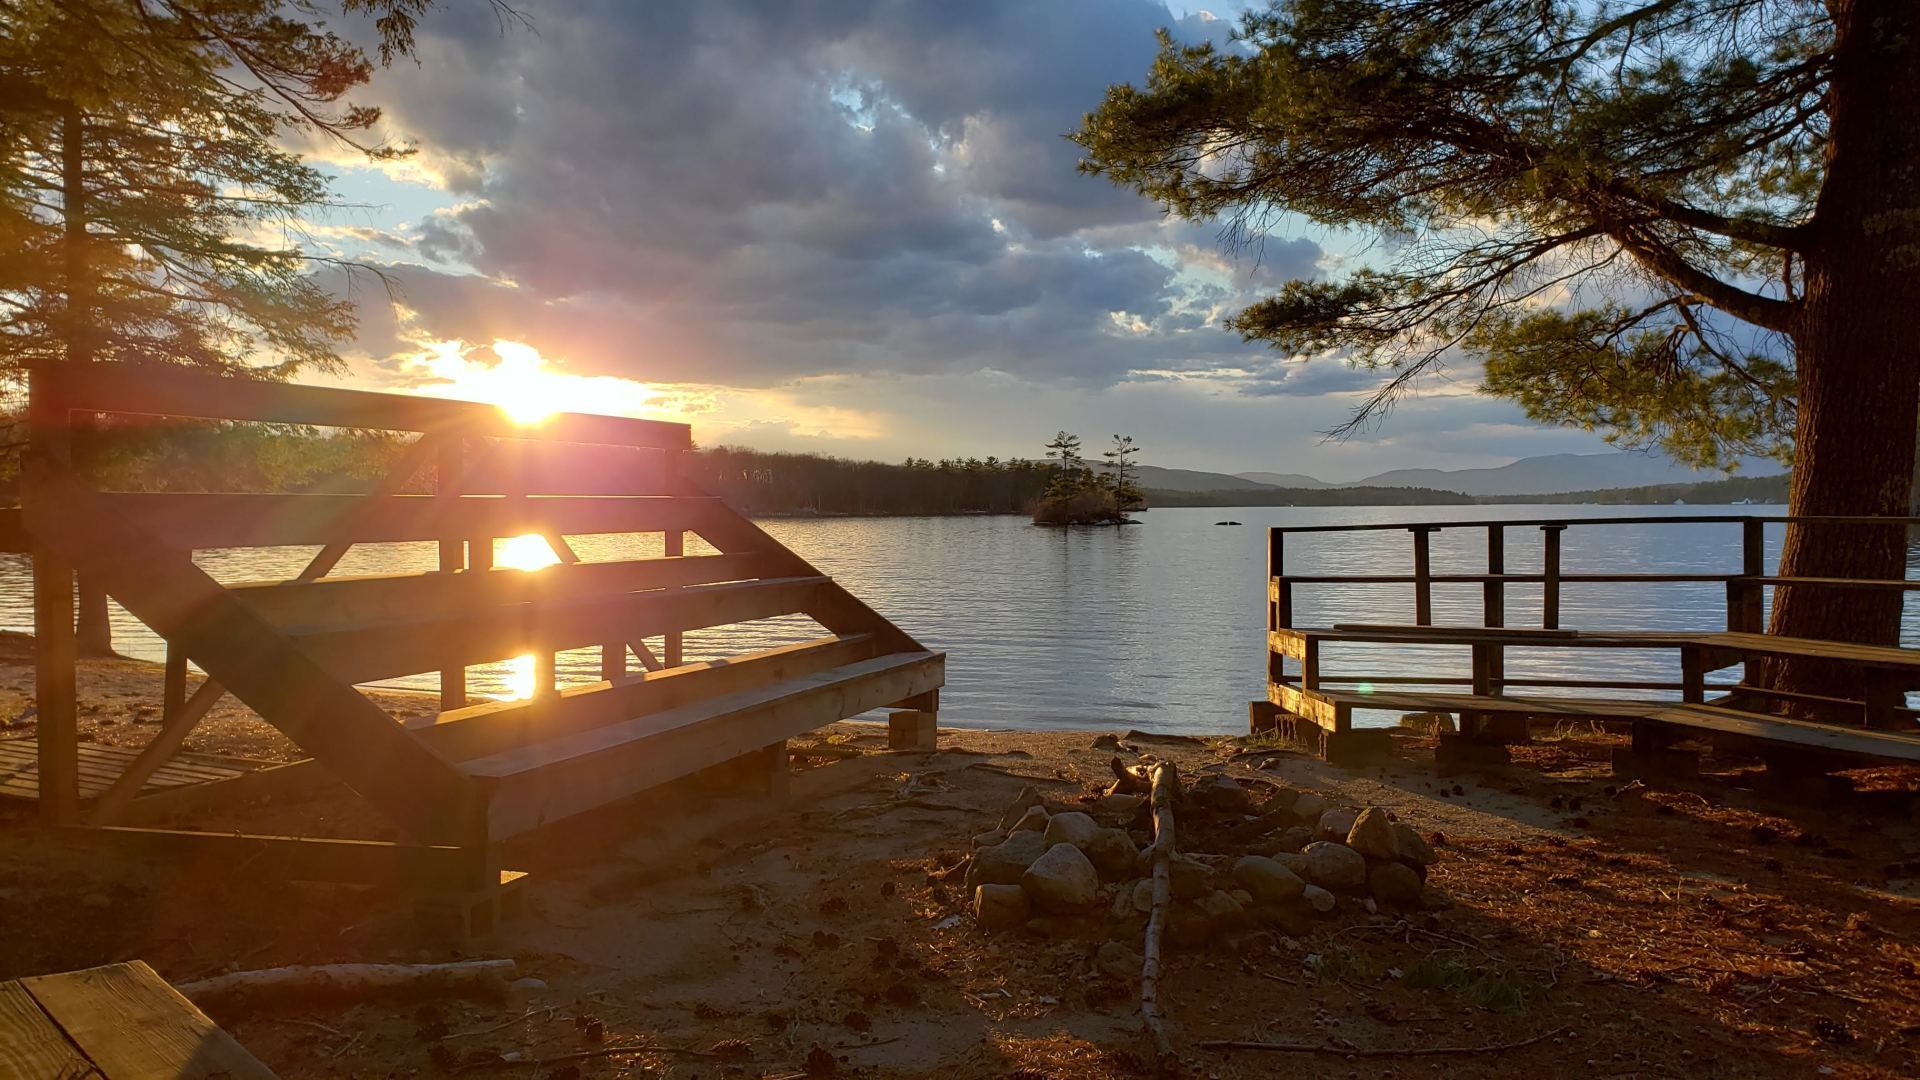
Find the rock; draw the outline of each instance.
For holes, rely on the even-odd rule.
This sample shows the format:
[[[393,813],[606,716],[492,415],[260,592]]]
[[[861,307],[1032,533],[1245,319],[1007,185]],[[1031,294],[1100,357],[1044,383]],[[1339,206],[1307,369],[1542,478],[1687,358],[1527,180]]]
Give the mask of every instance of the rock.
[[[1095,809],[1102,814],[1121,820],[1131,820],[1147,801],[1146,797],[1133,794],[1111,793],[1103,796],[1093,804]]]
[[[1170,864],[1170,882],[1172,895],[1175,899],[1197,900],[1214,891],[1215,872],[1211,867],[1184,854],[1176,853]]]
[[[1096,902],[1098,890],[1098,875],[1093,865],[1074,844],[1062,842],[1052,845],[1025,870],[1020,883],[1037,909],[1056,914],[1073,914],[1084,911]]]
[[[1329,914],[1335,909],[1336,903],[1334,895],[1329,891],[1317,885],[1309,884],[1303,890],[1302,898],[1314,911],[1321,914]]]
[[[1011,828],[1010,831],[1027,831],[1044,832],[1049,825],[1050,817],[1044,807],[1036,806],[1029,808]]]
[[[1297,817],[1308,823],[1317,822],[1320,818],[1332,805],[1328,800],[1321,796],[1304,792],[1297,796],[1290,810]]]
[[[1305,860],[1306,880],[1327,889],[1343,891],[1358,891],[1367,885],[1367,863],[1360,854],[1341,844],[1330,842],[1317,842],[1307,846],[1301,854]]]
[[[1228,777],[1216,774],[1202,778],[1188,788],[1187,795],[1199,805],[1210,810],[1225,812],[1244,812],[1252,808],[1252,797],[1240,783]]]
[[[1232,871],[1233,880],[1249,892],[1256,903],[1269,904],[1287,903],[1299,898],[1306,884],[1300,877],[1275,860],[1259,856],[1246,856],[1236,862]]]
[[[1044,806],[1044,800],[1033,785],[1025,787],[1002,815],[997,826],[1003,831],[1008,830],[1025,815],[1029,809]]]
[[[1044,831],[1044,838],[1048,848],[1064,842],[1084,851],[1102,827],[1090,816],[1078,811],[1054,815],[1047,821]]]
[[[1400,862],[1387,861],[1374,865],[1369,874],[1368,882],[1373,898],[1382,904],[1392,907],[1413,907],[1419,904],[1424,885],[1415,871]]]
[[[1378,807],[1367,807],[1357,816],[1345,838],[1348,846],[1367,858],[1388,860],[1396,857],[1397,849],[1394,831],[1386,811]]]
[[[1046,846],[1041,835],[1030,831],[1011,833],[1001,844],[980,849],[975,854],[965,879],[966,888],[972,889],[983,884],[1018,884],[1027,868],[1045,852]]]
[[[1301,901],[1289,904],[1269,905],[1255,905],[1247,912],[1254,923],[1272,928],[1282,934],[1292,937],[1304,936],[1312,931],[1309,916]]]
[[[113,907],[113,899],[105,893],[91,892],[82,896],[80,902],[86,908],[104,910]]]
[[[1094,750],[1119,750],[1121,747],[1120,736],[1110,733],[1105,733],[1095,737],[1090,748]]]
[[[1213,931],[1213,920],[1195,901],[1180,901],[1171,905],[1167,915],[1166,938],[1169,944],[1177,948],[1195,948],[1205,944]]]
[[[1201,909],[1209,918],[1211,931],[1217,933],[1223,931],[1238,929],[1246,925],[1247,918],[1242,904],[1225,891],[1215,890],[1199,902]]]
[[[1456,727],[1453,715],[1443,712],[1420,712],[1401,715],[1398,723],[1398,727],[1427,735],[1456,732]]]
[[[1152,908],[1153,883],[1150,878],[1141,880],[1132,885],[1131,896],[1131,906],[1136,912],[1144,914],[1150,913]]]
[[[1419,902],[1421,907],[1426,910],[1444,910],[1452,905],[1451,899],[1441,890],[1431,885],[1423,886]]]
[[[1252,893],[1245,889],[1241,888],[1234,888],[1236,889],[1227,890],[1229,895],[1242,905],[1243,908],[1251,907],[1255,902]]]
[[[1358,815],[1356,811],[1342,808],[1326,810],[1317,821],[1314,834],[1316,840],[1344,842],[1349,834]]]
[[[1139,976],[1144,961],[1141,954],[1122,942],[1110,941],[1102,945],[1096,953],[1095,967],[1102,972],[1115,977],[1134,978]]]
[[[990,847],[1002,842],[1006,835],[996,830],[977,834],[971,839],[971,845],[976,848]]]
[[[1298,876],[1305,878],[1306,870],[1306,861],[1305,856],[1297,852],[1281,852],[1268,857]]]
[[[974,911],[977,922],[982,928],[991,932],[1014,928],[1026,923],[1032,913],[1032,905],[1029,897],[1021,885],[996,883],[977,886],[974,896]]]
[[[510,993],[522,995],[543,992],[548,989],[548,984],[543,980],[532,977],[525,977],[514,981],[508,984],[507,989]]]
[[[1394,836],[1396,858],[1423,867],[1430,865],[1434,862],[1436,855],[1431,845],[1415,829],[1404,823],[1393,823],[1392,828]]]
[[[1298,853],[1309,843],[1313,842],[1313,830],[1305,826],[1296,825],[1287,828],[1270,838],[1269,856]]]
[[[1133,869],[1136,852],[1134,845],[1125,831],[1117,828],[1099,829],[1083,850],[1103,879],[1112,880],[1126,876]]]

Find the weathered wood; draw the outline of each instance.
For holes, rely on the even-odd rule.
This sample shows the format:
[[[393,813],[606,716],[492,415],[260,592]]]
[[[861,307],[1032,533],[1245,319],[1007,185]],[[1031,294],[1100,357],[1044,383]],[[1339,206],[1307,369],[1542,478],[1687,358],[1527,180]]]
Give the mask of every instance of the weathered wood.
[[[138,961],[20,980],[20,985],[109,1080],[274,1080],[274,1074],[142,962]]]
[[[0,1076],[22,1080],[105,1080],[18,981],[0,982]]]
[[[1555,630],[1559,626],[1560,592],[1562,580],[1561,567],[1561,542],[1566,526],[1556,525],[1541,526],[1543,545],[1543,605],[1542,628]]]
[[[34,614],[35,697],[39,746],[39,808],[44,822],[66,824],[77,819],[79,798],[76,666],[77,648],[74,619],[74,574],[71,564],[42,539],[33,556],[32,582]]]
[[[447,537],[489,538],[555,530],[568,534],[644,532],[698,527],[723,510],[716,499],[690,496],[563,496],[537,499],[467,496],[455,499],[432,495],[113,493],[97,496],[108,514],[154,536],[169,547],[197,548],[381,542],[439,541]],[[471,552],[474,567],[482,566],[481,552]]]
[[[164,716],[161,728],[127,767],[126,771],[103,793],[92,809],[88,819],[93,824],[111,823],[124,806],[134,798],[153,774],[173,756],[197,724],[225,692],[215,681],[208,679],[181,706]]]
[[[925,652],[889,655],[755,690],[729,694],[668,711],[481,758],[462,766],[473,776],[495,781],[488,807],[489,836],[499,840],[607,804],[790,737],[943,683],[943,655]]]
[[[315,760],[309,759],[245,771],[224,778],[174,786],[134,798],[115,815],[113,824],[132,826],[151,825],[184,813],[226,809],[264,798],[296,799],[344,787],[336,778]]]
[[[674,630],[692,630],[808,611],[829,584],[825,578],[781,578],[667,591],[616,594],[596,599],[557,604],[525,604],[497,609],[483,619],[465,615],[386,620],[316,629],[292,635],[306,655],[342,682],[361,683],[403,675],[506,659],[530,652],[539,653],[594,645],[614,637],[632,641]]]
[[[445,763],[414,741],[383,711],[349,686],[339,683],[291,641],[193,564],[188,554],[142,535],[135,525],[114,518],[98,495],[63,477],[29,473],[29,522],[36,536],[68,553],[83,571],[95,574],[127,609],[168,640],[177,642],[214,678],[403,827],[428,840],[462,839],[475,822],[471,786]]]
[[[227,973],[180,984],[175,989],[198,1005],[227,1014],[238,1010],[291,1003],[308,1005],[332,1001],[358,1002],[382,996],[491,997],[502,995],[519,970],[513,959],[487,959],[421,964],[387,964],[361,963],[302,965]]]
[[[1159,1008],[1158,993],[1162,962],[1162,947],[1171,901],[1171,864],[1177,853],[1174,808],[1180,789],[1178,770],[1172,763],[1154,764],[1151,771],[1150,806],[1154,829],[1150,915],[1144,937],[1140,1003],[1142,1022],[1153,1044],[1162,1069],[1174,1059],[1171,1041]]]
[[[446,500],[457,500],[462,493],[464,477],[464,438],[447,437],[438,440],[435,476],[435,495]],[[458,664],[440,670],[440,709],[445,710],[461,708],[467,704],[466,669]],[[438,569],[444,574],[452,574],[465,569],[465,541],[458,536],[450,533],[439,537],[437,544]],[[269,595],[286,596],[284,592],[272,594],[255,589],[252,595],[242,594],[244,599],[258,608],[262,598]],[[308,622],[326,620],[304,614],[292,618],[280,617],[277,622],[301,621]],[[318,597],[338,595],[337,591],[321,592],[296,588],[295,593]],[[418,575],[408,575],[388,580],[422,580]],[[344,617],[380,617],[363,613]]]
[[[1433,530],[1418,526],[1409,528],[1412,534],[1415,613],[1415,623],[1423,626],[1431,624],[1431,589],[1430,538]]]
[[[475,847],[300,836],[285,836],[227,832],[210,832],[115,825],[69,827],[65,833],[76,842],[111,846],[125,857],[170,859],[229,867],[245,866],[249,875],[265,880],[279,879],[393,886],[449,891],[475,888],[485,877],[485,850]]]
[[[1920,761],[1920,736],[1863,728],[1850,728],[1745,712],[1708,705],[1687,705],[1655,708],[1644,715],[1652,721],[1754,739],[1867,760]]]
[[[677,708],[703,700],[852,664],[874,657],[876,642],[870,634],[810,641],[693,664],[625,680],[568,688],[549,700],[491,702],[410,722],[407,726],[439,754],[453,761],[477,758],[509,748]]]
[[[691,445],[690,427],[684,424],[590,414],[558,413],[535,424],[518,424],[497,407],[480,403],[208,375],[181,370],[97,363],[78,370],[67,364],[54,374],[54,391],[66,408],[81,411],[266,422],[416,432],[443,431],[471,437],[532,438],[552,441],[685,450]]]

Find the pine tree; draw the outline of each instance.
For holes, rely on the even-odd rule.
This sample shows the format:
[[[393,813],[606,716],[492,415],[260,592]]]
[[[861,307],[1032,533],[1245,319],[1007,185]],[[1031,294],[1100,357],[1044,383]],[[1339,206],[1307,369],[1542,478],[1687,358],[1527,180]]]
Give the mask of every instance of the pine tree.
[[[1458,354],[1485,363],[1487,390],[1517,400],[1539,419],[1603,430],[1628,443],[1658,442],[1684,459],[1713,464],[1736,452],[1791,453],[1793,514],[1895,516],[1907,512],[1920,393],[1920,59],[1920,4],[1910,0],[1645,0],[1624,6],[1572,0],[1286,0],[1247,17],[1234,47],[1181,46],[1166,37],[1143,86],[1115,86],[1078,133],[1087,169],[1146,194],[1188,220],[1225,220],[1230,240],[1246,241],[1282,212],[1391,241],[1324,279],[1294,281],[1233,317],[1230,327],[1294,356],[1340,353],[1392,376],[1354,420],[1365,423],[1421,373]],[[1780,572],[1808,578],[1899,578],[1904,574],[1905,530],[1896,526],[1791,525]],[[1798,636],[1884,642],[1897,640],[1899,592],[1797,585],[1778,591],[1771,629]]]
[[[1118,511],[1122,511],[1139,506],[1145,498],[1134,479],[1132,472],[1134,467],[1132,459],[1141,450],[1132,437],[1115,434],[1110,448],[1102,453],[1108,465],[1107,481]]]
[[[1047,457],[1057,462],[1057,468],[1048,489],[1049,497],[1065,497],[1075,495],[1085,490],[1090,485],[1091,475],[1082,456],[1082,445],[1079,437],[1062,430],[1046,445]]]

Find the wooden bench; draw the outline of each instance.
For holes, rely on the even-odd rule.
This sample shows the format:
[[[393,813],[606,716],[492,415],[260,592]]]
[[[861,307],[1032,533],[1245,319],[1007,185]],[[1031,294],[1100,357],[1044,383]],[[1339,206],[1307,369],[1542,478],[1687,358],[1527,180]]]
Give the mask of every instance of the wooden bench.
[[[0,1076],[12,1080],[273,1080],[276,1075],[143,962],[133,962],[0,982]]]

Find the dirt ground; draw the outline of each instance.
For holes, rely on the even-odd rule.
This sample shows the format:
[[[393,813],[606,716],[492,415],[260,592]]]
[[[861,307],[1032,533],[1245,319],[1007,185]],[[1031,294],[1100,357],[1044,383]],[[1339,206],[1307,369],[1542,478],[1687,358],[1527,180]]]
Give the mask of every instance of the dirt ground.
[[[1711,759],[1701,780],[1623,785],[1604,766],[1614,739],[1588,730],[1544,733],[1504,771],[1439,776],[1427,738],[1398,734],[1391,760],[1354,771],[1237,740],[1132,737],[1117,729],[1127,762],[1143,754],[1244,779],[1264,798],[1271,781],[1358,805],[1383,805],[1436,843],[1431,880],[1453,903],[1440,911],[1371,914],[1349,906],[1291,936],[1262,927],[1171,958],[1160,996],[1192,1075],[1355,1077],[1872,1077],[1920,1075],[1920,850],[1906,807],[1914,776],[1884,771],[1857,778],[1881,795],[1811,810],[1765,800],[1743,785],[1748,761]],[[1134,979],[1101,972],[1092,959],[1108,933],[1097,923],[1054,938],[1023,930],[992,938],[974,927],[953,866],[1027,784],[1066,806],[1104,789],[1115,749],[1095,747],[1098,732],[979,732],[948,726],[935,753],[889,753],[875,727],[845,723],[794,744],[831,743],[835,758],[796,760],[790,796],[779,803],[678,785],[567,824],[509,851],[508,864],[529,870],[529,911],[469,955],[510,958],[545,985],[509,1000],[333,1003],[216,1018],[283,1077],[494,1075],[533,1077],[1123,1077],[1147,1071]],[[36,826],[28,803],[0,803],[0,979],[141,957],[176,983],[229,970],[299,963],[450,960],[469,953],[421,944],[403,895],[260,879],[242,866],[115,863]],[[135,662],[88,662],[81,676],[86,738],[143,743],[157,717],[158,669]],[[375,835],[373,821],[341,795],[238,812],[219,826]],[[278,761],[294,750],[236,706],[223,707],[188,748]],[[31,671],[16,644],[0,651],[1,737],[31,735]],[[1303,1042],[1332,1052],[1230,1051],[1201,1047],[1207,1039]],[[427,698],[382,697],[392,709],[431,709]],[[1450,1047],[1486,1048],[1471,1054],[1409,1053]]]

